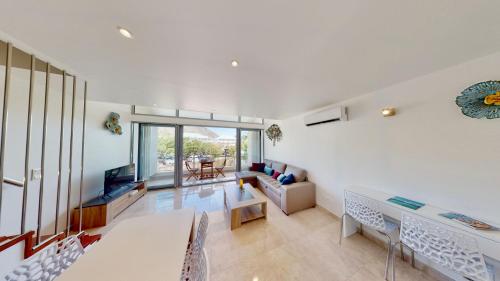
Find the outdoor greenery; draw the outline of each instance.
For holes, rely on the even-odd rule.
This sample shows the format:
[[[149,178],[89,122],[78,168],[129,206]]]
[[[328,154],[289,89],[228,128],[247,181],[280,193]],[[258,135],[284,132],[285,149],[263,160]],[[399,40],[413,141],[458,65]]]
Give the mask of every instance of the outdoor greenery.
[[[206,142],[197,139],[189,138],[184,138],[183,147],[183,156],[185,159],[189,157],[198,156],[214,156],[212,157],[224,156],[225,149],[227,149],[227,155],[225,156],[235,157],[236,153],[236,148],[235,144],[229,144]],[[168,158],[170,159],[174,157],[175,153],[175,141],[174,136],[170,135],[164,135],[158,137],[157,148],[159,155],[159,157],[164,159]],[[248,144],[248,140],[246,137],[242,139],[242,157],[247,155]]]
[[[173,136],[171,135],[166,135],[164,136],[159,136],[157,144],[157,150],[159,155],[158,156],[163,159],[168,158],[174,158],[175,154],[175,140]]]

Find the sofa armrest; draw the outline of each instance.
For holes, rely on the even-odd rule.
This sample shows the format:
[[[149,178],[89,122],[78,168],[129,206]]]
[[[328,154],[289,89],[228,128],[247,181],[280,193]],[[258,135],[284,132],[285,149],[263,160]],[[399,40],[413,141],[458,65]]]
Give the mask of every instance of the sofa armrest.
[[[287,215],[297,211],[298,211],[316,206],[316,199],[315,184],[311,182],[306,181],[294,183],[290,185],[282,185],[281,188],[282,189],[281,196],[281,208]]]

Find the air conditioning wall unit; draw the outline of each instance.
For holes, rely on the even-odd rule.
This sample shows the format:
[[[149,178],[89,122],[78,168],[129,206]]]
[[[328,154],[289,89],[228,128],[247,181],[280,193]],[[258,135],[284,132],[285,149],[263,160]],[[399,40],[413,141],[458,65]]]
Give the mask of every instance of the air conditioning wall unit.
[[[304,122],[306,126],[312,126],[322,124],[339,121],[348,121],[347,112],[347,108],[342,106],[334,106],[336,107],[331,107],[312,114],[308,115],[304,117]]]

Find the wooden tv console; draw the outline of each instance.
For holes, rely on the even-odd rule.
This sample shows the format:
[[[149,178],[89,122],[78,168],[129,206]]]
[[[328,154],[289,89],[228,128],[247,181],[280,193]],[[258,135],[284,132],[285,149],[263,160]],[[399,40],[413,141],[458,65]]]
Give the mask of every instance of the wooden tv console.
[[[100,197],[83,204],[82,209],[83,213],[82,218],[82,230],[87,229],[104,226],[111,222],[114,218],[139,199],[146,194],[147,190],[145,186],[144,182],[140,182],[131,187],[121,195],[114,197],[105,197],[107,196]],[[80,214],[79,208],[75,208],[72,215],[71,230],[78,231]]]

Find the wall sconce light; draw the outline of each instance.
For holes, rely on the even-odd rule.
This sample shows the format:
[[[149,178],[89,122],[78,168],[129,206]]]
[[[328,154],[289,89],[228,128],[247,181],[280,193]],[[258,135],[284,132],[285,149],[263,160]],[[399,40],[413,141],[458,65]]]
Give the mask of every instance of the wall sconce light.
[[[392,107],[386,107],[388,108],[383,108],[382,111],[381,110],[383,116],[386,117],[394,116],[396,113],[396,109]]]

